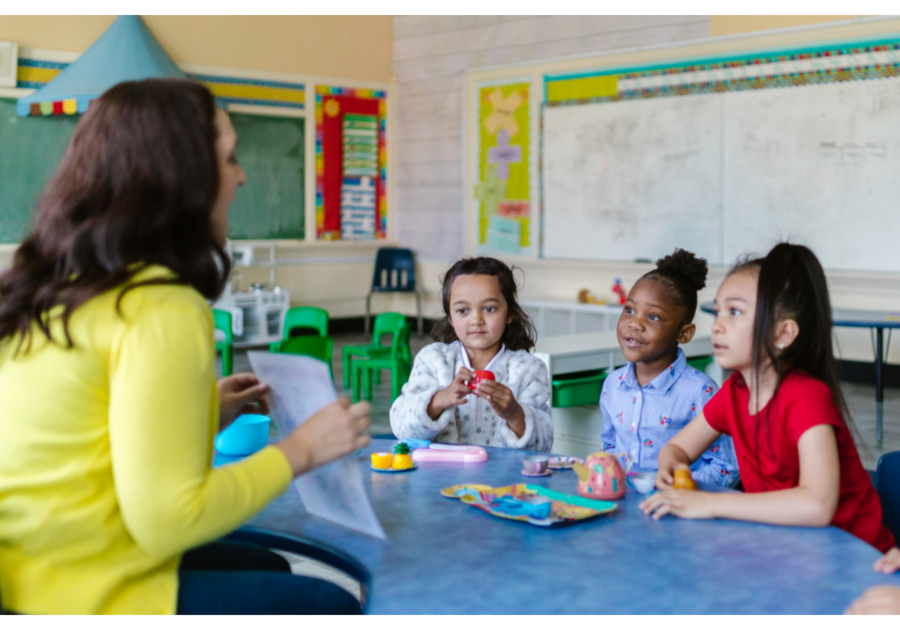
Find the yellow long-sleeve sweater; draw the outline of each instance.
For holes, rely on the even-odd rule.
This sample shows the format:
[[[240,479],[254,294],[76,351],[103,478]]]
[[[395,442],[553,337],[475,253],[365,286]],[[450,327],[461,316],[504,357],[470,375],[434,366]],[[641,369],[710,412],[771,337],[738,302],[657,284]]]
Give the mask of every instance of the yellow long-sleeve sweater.
[[[287,489],[292,469],[281,452],[269,446],[243,462],[211,470],[213,439],[218,423],[218,403],[213,364],[214,350],[212,313],[201,295],[189,286],[144,286],[127,292],[117,313],[116,304],[121,288],[93,298],[75,311],[68,324],[75,348],[48,342],[35,326],[31,351],[14,356],[18,337],[0,343],[0,591],[4,608],[22,613],[175,613],[177,604],[177,568],[183,551],[230,532]],[[141,272],[133,281],[172,276],[166,268],[152,267]],[[53,321],[56,340],[65,340],[57,316]]]

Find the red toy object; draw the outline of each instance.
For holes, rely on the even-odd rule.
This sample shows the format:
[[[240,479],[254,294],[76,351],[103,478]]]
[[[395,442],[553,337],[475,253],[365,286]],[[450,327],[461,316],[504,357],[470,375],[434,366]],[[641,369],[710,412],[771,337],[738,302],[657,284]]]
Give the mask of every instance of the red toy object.
[[[479,371],[474,371],[474,378],[471,382],[467,382],[468,387],[474,390],[480,382],[485,381],[496,381],[494,374],[492,372],[485,370]]]
[[[621,306],[625,304],[627,297],[626,292],[622,284],[621,279],[616,278],[613,286],[612,291],[618,295]]]

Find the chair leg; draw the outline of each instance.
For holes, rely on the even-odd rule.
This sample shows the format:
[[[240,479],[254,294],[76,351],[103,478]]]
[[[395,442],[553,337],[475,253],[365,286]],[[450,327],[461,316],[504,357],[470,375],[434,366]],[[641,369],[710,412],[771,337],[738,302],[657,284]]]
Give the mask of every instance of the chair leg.
[[[364,320],[364,334],[366,339],[369,340],[370,326],[370,306],[372,293],[368,292],[366,299],[366,310]]]
[[[401,378],[402,367],[399,361],[395,361],[391,368],[391,400],[392,404],[400,394],[400,389],[402,385]]]
[[[364,400],[368,401],[372,401],[372,369],[365,366],[362,370],[362,380],[363,396]]]
[[[423,334],[423,322],[421,308],[421,297],[419,291],[416,291],[415,293],[417,305],[417,326],[418,334],[421,335]]]
[[[359,366],[352,366],[354,367],[352,375],[352,400],[354,404],[359,402],[360,398],[360,388],[361,374],[362,368]]]
[[[343,378],[343,383],[344,389],[349,389],[350,387],[351,365],[352,359],[349,347],[345,346],[342,349]]]
[[[233,371],[234,349],[233,345],[229,345],[222,351],[222,371],[223,377],[232,375]]]
[[[374,384],[376,385],[380,385],[381,383],[381,370],[379,369],[372,369],[373,375],[372,379]]]

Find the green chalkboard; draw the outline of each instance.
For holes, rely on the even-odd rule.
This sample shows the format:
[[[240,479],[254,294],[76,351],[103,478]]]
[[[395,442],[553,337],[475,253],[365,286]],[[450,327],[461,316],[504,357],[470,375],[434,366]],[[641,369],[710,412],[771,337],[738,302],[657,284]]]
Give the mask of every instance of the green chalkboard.
[[[238,158],[247,175],[247,184],[239,189],[230,211],[229,238],[236,239],[304,238],[304,120],[300,118],[282,118],[237,114],[230,115],[239,139]],[[15,99],[0,98],[0,243],[19,243],[28,230],[35,203],[46,182],[57,167],[80,116],[18,117],[15,113]]]
[[[231,120],[238,137],[237,157],[247,175],[247,183],[238,190],[229,214],[229,239],[302,239],[304,234],[304,118],[280,118],[231,113]]]
[[[70,137],[80,116],[18,117],[15,113],[15,99],[1,98],[0,103],[0,243],[19,243],[29,229],[34,206],[41,191],[58,166]]]

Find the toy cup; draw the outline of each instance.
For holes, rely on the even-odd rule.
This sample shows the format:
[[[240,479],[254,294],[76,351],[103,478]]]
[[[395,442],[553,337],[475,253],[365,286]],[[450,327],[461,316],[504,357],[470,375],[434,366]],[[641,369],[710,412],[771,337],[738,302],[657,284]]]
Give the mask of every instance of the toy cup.
[[[496,381],[494,374],[492,372],[485,370],[480,370],[478,371],[474,371],[474,376],[473,380],[467,383],[468,387],[474,390],[480,382],[485,381]]]
[[[534,456],[529,456],[524,458],[523,463],[523,470],[528,473],[534,475],[547,473],[546,472],[548,468],[549,458],[546,456],[541,456],[538,455]]]
[[[572,466],[579,478],[576,490],[579,495],[590,499],[611,500],[622,498],[625,494],[627,489],[625,481],[626,473],[632,466],[629,458],[627,465],[627,469],[623,469],[618,459],[619,455],[628,457],[623,453],[615,455],[603,452],[597,452],[586,458],[584,465],[576,463]]]
[[[649,494],[654,490],[655,486],[656,473],[652,472],[637,472],[628,477],[627,480],[628,484],[641,494]]]

